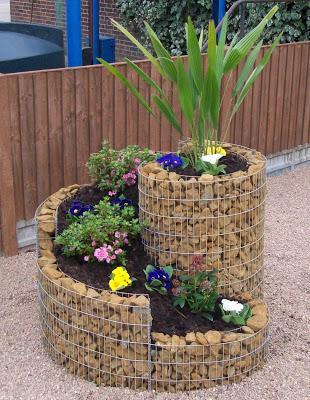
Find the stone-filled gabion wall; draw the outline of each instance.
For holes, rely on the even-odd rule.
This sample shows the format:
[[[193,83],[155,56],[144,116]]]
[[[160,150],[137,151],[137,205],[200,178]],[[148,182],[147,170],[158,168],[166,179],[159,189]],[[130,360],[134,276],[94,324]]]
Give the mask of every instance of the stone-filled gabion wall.
[[[39,208],[36,216],[38,240],[38,287],[40,312],[44,342],[51,356],[74,374],[102,385],[173,392],[211,387],[220,384],[238,382],[263,365],[267,350],[268,328],[268,308],[262,300],[257,299],[249,301],[253,316],[247,321],[247,325],[231,332],[208,331],[207,333],[191,332],[184,336],[171,336],[158,332],[152,332],[152,324],[149,298],[145,295],[129,295],[96,290],[72,279],[59,270],[53,250],[53,240],[55,235],[57,207],[63,200],[77,191],[79,185],[74,185],[68,188],[64,188],[48,198]]]
[[[238,154],[247,160],[249,167],[246,172],[239,171],[228,175],[219,176],[203,175],[199,177],[186,177],[173,172],[168,172],[155,162],[151,162],[139,168],[139,197],[140,219],[148,224],[143,234],[144,248],[156,261],[159,265],[175,265],[179,272],[192,272],[194,256],[202,256],[205,270],[218,270],[219,292],[229,296],[249,291],[255,297],[262,296],[263,268],[263,248],[264,206],[266,191],[265,158],[258,152],[236,145],[224,144],[223,147],[230,151]]]

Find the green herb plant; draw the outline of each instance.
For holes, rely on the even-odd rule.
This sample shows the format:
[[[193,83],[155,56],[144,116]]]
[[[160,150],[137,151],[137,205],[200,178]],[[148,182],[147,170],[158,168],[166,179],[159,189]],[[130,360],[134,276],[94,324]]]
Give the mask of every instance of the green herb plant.
[[[106,197],[95,206],[93,211],[84,212],[83,217],[69,225],[69,227],[56,237],[56,243],[62,246],[63,253],[67,256],[83,256],[89,257],[89,261],[93,261],[95,248],[98,248],[103,245],[110,245],[113,250],[121,249],[123,251],[116,251],[117,257],[114,262],[126,265],[126,249],[131,240],[140,233],[142,226],[137,218],[135,218],[135,208],[132,206],[127,206],[122,209],[117,205],[111,205],[109,197]],[[115,232],[126,232],[126,242],[120,238],[115,237]]]
[[[186,45],[188,57],[188,67],[185,66],[183,59],[179,57],[173,58],[149,24],[145,21],[145,27],[153,49],[153,54],[137,40],[129,31],[116,21],[112,20],[113,25],[132,41],[151,63],[164,81],[174,84],[177,90],[179,107],[183,116],[187,123],[193,146],[192,152],[188,155],[192,167],[198,170],[201,166],[200,160],[203,155],[207,154],[209,147],[213,148],[210,154],[216,153],[219,143],[225,141],[230,123],[253,84],[268,62],[274,49],[281,39],[281,32],[276,38],[261,59],[257,61],[263,43],[261,37],[267,25],[278,10],[276,5],[267,14],[257,26],[240,39],[236,34],[229,47],[226,46],[228,15],[225,15],[218,41],[214,21],[209,21],[207,44],[208,57],[206,69],[203,65],[202,49],[206,34],[202,28],[198,38],[194,26],[190,17],[185,26]],[[102,59],[98,59],[102,65],[122,82],[146,110],[155,116],[154,105],[157,109],[179,133],[182,138],[185,134],[181,122],[174,110],[172,102],[167,93],[145,72],[137,65],[126,58],[127,65],[143,80],[148,84],[154,93],[151,104],[138,90],[118,69]],[[234,71],[242,63],[243,67],[231,94],[230,103],[226,110],[226,115],[223,123],[219,123],[223,100]],[[223,81],[227,74],[227,80],[224,88]]]
[[[96,182],[97,186],[102,190],[121,191],[125,188],[126,184],[124,177],[128,172],[132,172],[135,176],[137,167],[140,164],[134,160],[139,160],[142,162],[154,160],[155,154],[150,153],[149,149],[142,149],[138,146],[134,145],[130,145],[122,150],[118,150],[112,149],[107,141],[104,141],[101,150],[97,153],[91,154],[87,163],[89,174]]]
[[[218,296],[216,288],[216,279],[213,272],[200,271],[193,275],[188,275],[180,276],[179,280],[173,280],[174,288],[171,290],[174,296],[173,301],[173,306],[183,308],[187,305],[192,313],[196,314],[200,314],[205,318],[212,321],[213,319],[213,314]]]

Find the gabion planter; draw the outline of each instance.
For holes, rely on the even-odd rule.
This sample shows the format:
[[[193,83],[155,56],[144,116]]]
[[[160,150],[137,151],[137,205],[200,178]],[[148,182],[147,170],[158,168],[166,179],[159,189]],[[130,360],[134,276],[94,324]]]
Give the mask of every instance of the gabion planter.
[[[146,221],[148,225],[143,234],[144,249],[161,265],[175,265],[177,270],[181,273],[193,271],[193,262],[196,256],[201,256],[206,270],[218,270],[219,293],[230,296],[249,291],[254,297],[262,297],[263,270],[264,208],[266,189],[265,160],[261,153],[239,146],[227,144],[222,146],[247,160],[249,167],[246,172],[239,171],[229,175],[217,176],[203,175],[199,177],[186,177],[173,172],[168,172],[154,161],[139,168],[139,195],[140,221]]]
[[[148,296],[116,293],[94,289],[72,279],[59,270],[53,250],[53,241],[57,224],[55,219],[57,207],[63,200],[77,191],[78,185],[61,189],[47,199],[39,208],[36,215],[38,242],[38,287],[40,312],[44,342],[51,356],[65,367],[72,373],[101,385],[174,392],[180,390],[188,390],[206,388],[221,384],[238,382],[263,365],[267,350],[268,329],[269,319],[267,306],[262,300],[256,299],[249,302],[253,315],[247,322],[247,326],[229,332],[209,331],[205,333],[191,332],[184,336],[171,336],[158,332],[152,332],[152,324],[150,304]]]

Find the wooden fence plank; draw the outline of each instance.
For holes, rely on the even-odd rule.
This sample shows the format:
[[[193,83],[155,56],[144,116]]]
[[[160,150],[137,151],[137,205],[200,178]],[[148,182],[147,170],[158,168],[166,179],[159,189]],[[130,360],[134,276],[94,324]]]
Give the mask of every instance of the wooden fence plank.
[[[298,97],[297,113],[296,120],[297,118],[296,125],[296,141],[295,145],[300,145],[306,142],[306,138],[303,138],[303,133],[308,131],[310,136],[310,129],[308,125],[308,129],[303,129],[304,118],[306,120],[307,110],[309,116],[310,104],[310,98],[308,102],[304,100],[307,99],[307,87],[308,89],[308,96],[310,90],[307,84],[307,79],[310,80],[309,75],[310,67],[309,60],[310,62],[309,51],[309,47],[304,48],[301,45],[301,53],[302,55],[301,60],[300,81]]]
[[[29,74],[19,75],[19,87],[20,109],[20,125],[22,149],[23,181],[25,219],[31,219],[33,216],[38,203],[37,202],[37,180],[35,142],[36,144],[35,131],[35,124],[34,117],[35,113],[34,104],[33,79],[33,75]],[[58,175],[62,175],[62,171],[61,173]]]
[[[152,116],[150,116],[150,148],[155,151],[160,150],[160,133],[161,119],[161,115],[158,111],[156,106],[155,105],[153,101],[152,103],[152,107],[155,111],[156,117]],[[161,88],[161,77],[159,73],[153,65],[151,67],[151,77]],[[151,94],[155,94],[156,93],[155,89],[151,89]]]
[[[142,147],[149,147],[150,143],[150,116],[148,111],[143,107],[139,103],[138,108],[138,118],[139,122],[138,137],[138,142],[135,144],[139,144]],[[145,82],[139,77],[139,91],[149,104],[150,98],[150,92],[149,85]],[[140,67],[148,76],[151,72],[150,63],[140,63]]]
[[[102,68],[102,92],[101,97],[102,95],[102,135],[103,139],[108,140],[113,147],[114,145],[114,86],[115,80],[112,74]]]
[[[89,181],[89,177],[87,172],[86,163],[89,157],[90,152],[89,133],[89,115],[88,92],[88,85],[89,85],[87,69],[76,69],[75,72],[76,98],[76,143],[77,165],[77,182],[81,184],[87,183]]]
[[[49,139],[50,161],[50,184],[51,192],[57,191],[64,183],[63,151],[63,138],[62,115],[62,89],[61,72],[57,72],[48,73],[48,103],[49,113],[48,117],[49,129]]]
[[[76,100],[75,91],[75,75],[74,70],[67,69],[63,71],[62,76],[62,115],[63,137],[63,151],[64,185],[69,185],[77,182],[77,170],[76,137],[76,109],[75,104]]]
[[[25,219],[24,201],[23,178],[22,152],[21,137],[20,126],[20,122],[19,93],[18,76],[14,75],[7,79],[8,84],[9,94],[10,122],[11,141],[13,166],[14,186],[15,200],[16,216],[17,220],[21,220]]]
[[[276,133],[275,130],[275,124],[276,102],[273,100],[277,98],[278,80],[278,74],[274,73],[270,78],[269,83],[269,87],[268,98],[270,99],[267,111],[266,120],[267,118],[266,124],[267,128],[266,129],[266,144],[265,153],[273,153],[274,149],[274,137]],[[279,59],[279,53],[276,48],[270,60],[270,68],[268,72],[269,76],[272,71],[278,71]]]
[[[138,101],[128,90],[126,93],[126,109],[127,131],[127,144],[138,144]],[[133,70],[128,68],[127,73],[127,79],[136,87],[138,87],[138,76]]]
[[[0,93],[0,107],[2,115],[0,127],[0,184],[1,188],[0,193],[0,204],[1,226],[1,241],[2,249],[5,255],[9,256],[17,254],[16,225],[15,203],[14,186],[14,181],[12,161],[12,155],[10,143],[10,113],[8,101],[9,93],[8,81],[4,78],[0,77],[0,84],[1,88]]]
[[[117,79],[115,82],[114,105],[114,147],[118,149],[122,149],[122,148],[126,147],[126,103],[127,91],[124,85]],[[120,72],[126,76],[126,66],[122,64],[119,68]]]
[[[281,148],[282,132],[282,123],[284,108],[284,101],[285,81],[285,77],[286,71],[284,66],[286,65],[287,50],[286,47],[278,47],[277,52],[279,56],[278,60],[278,64],[277,68],[272,70],[273,77],[277,76],[277,81],[278,81],[276,97],[274,98],[275,102],[274,128],[273,137],[273,148],[272,152],[275,153],[279,152]]]
[[[297,135],[296,128],[298,107],[298,95],[300,90],[301,80],[300,82],[301,76],[300,77],[301,69],[301,48],[297,43],[294,47],[294,59],[292,55],[289,55],[289,58],[293,58],[294,62],[292,66],[292,80],[293,78],[292,84],[290,104],[291,104],[290,110],[288,131],[287,148],[292,148],[296,146],[297,142]],[[288,48],[289,53],[290,52],[291,48]]]
[[[294,51],[294,46],[291,52],[289,47],[286,47],[286,52],[287,54],[286,59],[285,70],[286,72],[284,84],[284,95],[283,99],[284,103],[283,115],[282,122],[281,149],[287,149],[288,141],[289,130],[289,126],[290,110],[292,105],[291,103],[292,99],[291,94],[293,83],[293,73]]]
[[[89,126],[90,148],[90,153],[96,152],[101,148],[102,138],[101,112],[102,108],[102,99],[101,90],[102,92],[101,83],[101,76],[102,68],[94,68],[92,69],[88,69],[89,79]]]
[[[50,189],[49,170],[49,143],[48,120],[48,109],[47,86],[47,73],[42,73],[33,76],[34,82],[34,103],[35,115],[34,113],[35,123],[36,166],[37,176],[37,202],[40,203],[48,197],[51,191]]]

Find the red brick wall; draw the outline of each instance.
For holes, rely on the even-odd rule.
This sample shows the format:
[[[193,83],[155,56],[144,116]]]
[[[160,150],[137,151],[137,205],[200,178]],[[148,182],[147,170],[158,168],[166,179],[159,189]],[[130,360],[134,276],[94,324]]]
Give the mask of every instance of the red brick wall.
[[[11,8],[11,20],[17,22],[30,22],[55,26],[57,22],[59,27],[65,30],[65,0],[63,0],[63,13],[62,18],[58,21],[56,21],[55,9],[55,0],[10,0]],[[115,0],[100,0],[100,34],[107,34],[116,37],[116,59],[121,61],[124,57],[128,57],[132,59],[139,59],[143,58],[136,48],[119,32],[111,25],[110,18],[121,20],[117,9]],[[88,0],[82,0],[82,16],[83,40],[87,34],[88,28],[88,10],[87,8]]]

